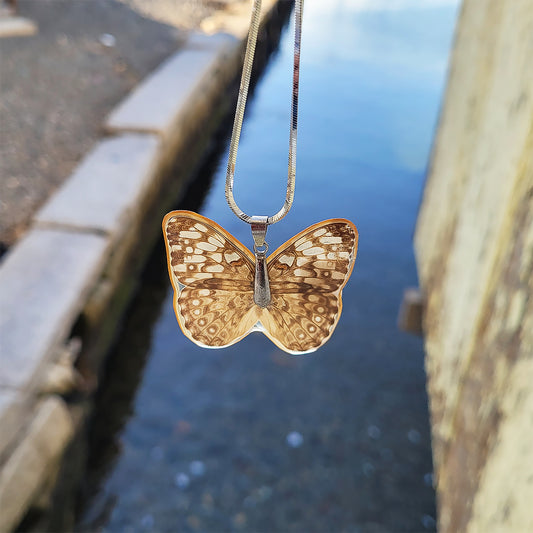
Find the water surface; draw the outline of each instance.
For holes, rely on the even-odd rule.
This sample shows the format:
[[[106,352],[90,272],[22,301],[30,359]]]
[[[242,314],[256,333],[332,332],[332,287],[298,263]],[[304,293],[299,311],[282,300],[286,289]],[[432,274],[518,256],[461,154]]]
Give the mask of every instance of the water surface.
[[[403,288],[417,284],[412,248],[412,235],[441,94],[457,3],[453,2],[307,0],[304,19],[297,180],[294,208],[284,220],[269,229],[268,239],[271,250],[307,226],[326,218],[347,217],[357,225],[360,234],[358,258],[343,297],[343,315],[331,340],[315,354],[298,357],[286,355],[261,334],[254,334],[224,351],[199,349],[182,335],[172,310],[172,296],[161,249],[129,316],[121,340],[111,356],[107,383],[100,395],[93,441],[93,474],[100,486],[84,513],[80,530],[129,531],[393,532],[434,530],[435,507],[422,341],[396,329],[396,319]],[[273,214],[283,203],[286,183],[292,49],[292,26],[257,87],[247,112],[237,164],[235,193],[238,204],[250,214]],[[221,224],[243,242],[251,245],[250,228],[235,217],[224,202],[225,153],[214,165],[213,185],[199,212]],[[181,208],[199,208],[186,199]]]

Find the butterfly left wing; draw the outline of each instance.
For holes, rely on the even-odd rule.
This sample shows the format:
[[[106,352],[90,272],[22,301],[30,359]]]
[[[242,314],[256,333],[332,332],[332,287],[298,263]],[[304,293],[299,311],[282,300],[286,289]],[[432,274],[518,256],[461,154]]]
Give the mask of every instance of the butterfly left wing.
[[[163,230],[167,253],[169,275],[174,289],[174,309],[179,324],[183,332],[190,340],[204,347],[225,347],[235,343],[249,333],[256,323],[258,311],[253,301],[254,260],[250,251],[220,226],[207,218],[190,211],[172,211],[163,218]]]
[[[266,334],[278,347],[292,354],[301,354],[315,351],[329,339],[339,320],[342,308],[341,293],[352,271],[357,251],[358,233],[354,224],[344,219],[331,219],[314,225],[301,232],[279,248],[267,259],[267,267],[270,280],[271,302],[269,306],[261,311],[260,320]]]

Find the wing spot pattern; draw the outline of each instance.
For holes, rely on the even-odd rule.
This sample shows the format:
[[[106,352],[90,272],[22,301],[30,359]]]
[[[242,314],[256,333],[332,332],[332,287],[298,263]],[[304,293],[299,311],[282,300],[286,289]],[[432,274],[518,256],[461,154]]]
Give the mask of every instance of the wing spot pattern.
[[[342,237],[340,237],[328,236],[332,234],[323,237],[319,239],[320,243],[329,245],[332,244],[341,244],[342,242]]]
[[[231,263],[240,259],[240,256],[235,252],[225,252],[224,255],[225,260],[229,263]]]
[[[319,260],[312,263],[315,268],[323,269],[327,269],[331,270],[335,268],[336,265],[334,261],[329,261]]]
[[[300,252],[312,247],[312,242],[305,240],[299,244],[297,243],[301,241],[302,240],[295,242],[295,247],[296,251]]]
[[[191,231],[181,230],[179,234],[180,237],[188,239],[197,239],[201,237],[202,236],[200,232],[195,231]],[[188,244],[188,240],[184,243]]]
[[[286,265],[290,267],[292,266],[295,260],[295,257],[292,255],[282,255],[279,259],[278,261],[281,263]]]
[[[216,246],[217,247],[223,247],[225,244],[225,239],[212,236],[209,236],[208,238],[208,242]]]
[[[218,247],[213,244],[208,242],[199,242],[197,245],[197,247],[201,250],[207,251],[210,252],[215,251],[217,248]]]
[[[218,264],[216,265],[208,266],[205,268],[206,272],[217,273],[223,272],[224,271],[224,267],[220,264]]]
[[[184,257],[184,261],[187,263],[203,263],[207,260],[206,259],[204,256],[200,255],[189,255],[191,256],[186,256]]]
[[[324,249],[320,247],[307,247],[307,248],[303,250],[303,254],[306,256],[321,254],[324,252]],[[312,243],[307,243],[311,246],[312,246]]]
[[[319,278],[313,277],[308,277],[303,279],[304,283],[314,286],[322,287],[324,281]]]

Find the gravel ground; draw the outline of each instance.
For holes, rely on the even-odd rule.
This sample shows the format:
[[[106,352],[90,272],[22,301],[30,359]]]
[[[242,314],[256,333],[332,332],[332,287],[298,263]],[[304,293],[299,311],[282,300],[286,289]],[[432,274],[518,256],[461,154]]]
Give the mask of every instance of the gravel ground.
[[[33,214],[70,174],[81,159],[102,135],[102,123],[108,112],[153,69],[182,45],[189,29],[200,29],[202,21],[217,11],[225,10],[231,1],[183,0],[19,0],[19,14],[37,22],[39,33],[32,37],[5,38],[0,40],[0,203],[0,255],[20,237],[27,228]]]

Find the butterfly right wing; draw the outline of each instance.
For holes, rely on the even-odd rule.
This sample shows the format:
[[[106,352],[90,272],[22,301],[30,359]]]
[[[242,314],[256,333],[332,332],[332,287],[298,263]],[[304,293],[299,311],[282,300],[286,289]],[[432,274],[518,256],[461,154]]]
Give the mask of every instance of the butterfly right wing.
[[[274,252],[267,260],[272,300],[268,308],[262,311],[260,320],[265,329],[265,333],[278,347],[292,354],[302,354],[314,351],[324,344],[331,336],[339,320],[342,308],[341,293],[351,274],[357,251],[358,233],[354,224],[345,219],[331,219],[313,225],[292,238]]]
[[[189,339],[203,347],[226,347],[240,340],[251,331],[258,319],[258,309],[253,300],[254,260],[251,252],[219,225],[208,219],[191,211],[172,211],[163,218],[163,230],[167,253],[169,276],[174,289],[174,309],[179,324],[183,332]]]

